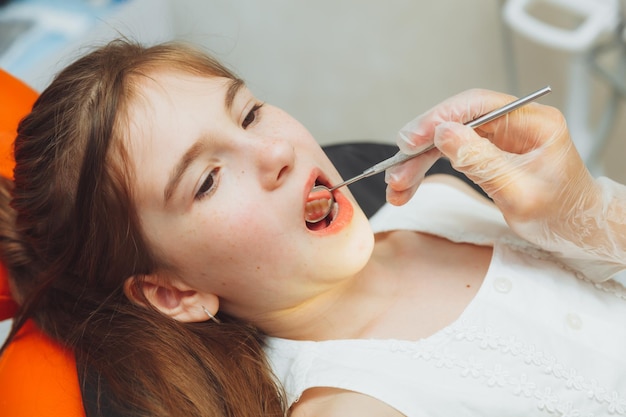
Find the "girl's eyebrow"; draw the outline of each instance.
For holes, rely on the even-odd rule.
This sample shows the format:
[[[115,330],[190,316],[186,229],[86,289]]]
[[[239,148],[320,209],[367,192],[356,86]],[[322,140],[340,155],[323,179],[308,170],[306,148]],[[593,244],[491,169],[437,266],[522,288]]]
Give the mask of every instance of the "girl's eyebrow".
[[[206,146],[204,138],[200,138],[192,144],[192,146],[187,150],[171,172],[166,186],[164,190],[164,202],[166,206],[186,171],[196,158],[202,153]],[[245,85],[242,79],[235,78],[229,80],[224,100],[224,106],[229,112],[231,109],[235,98],[238,93]]]
[[[192,163],[203,151],[206,146],[205,144],[205,140],[200,139],[193,144],[186,152],[172,171],[164,191],[164,203],[167,205],[185,172]]]
[[[227,110],[231,109],[235,98],[240,89],[244,87],[245,85],[244,81],[238,78],[229,80],[227,91],[225,97],[225,106]]]

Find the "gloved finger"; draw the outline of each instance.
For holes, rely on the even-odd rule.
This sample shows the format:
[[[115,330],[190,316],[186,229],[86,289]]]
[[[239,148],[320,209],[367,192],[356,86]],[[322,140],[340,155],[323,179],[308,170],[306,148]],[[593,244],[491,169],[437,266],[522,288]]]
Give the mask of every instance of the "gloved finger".
[[[556,108],[536,103],[530,103],[504,116],[494,120],[477,128],[478,133],[492,142],[500,149],[511,153],[522,154],[547,145],[549,141],[557,139],[556,131],[562,131],[566,124],[562,114]]]
[[[518,155],[503,151],[496,146],[487,139],[480,136],[471,128],[455,123],[442,123],[437,127],[434,140],[437,147],[450,161],[453,167],[464,174],[483,189],[492,199],[496,197],[499,191],[508,188],[514,188],[510,193],[515,194],[517,188],[521,186],[517,180],[516,167],[520,164]]]
[[[432,138],[432,133],[431,129],[424,129],[424,127],[435,127],[432,125],[426,125],[427,121],[419,117],[403,127],[399,132],[397,136],[396,143],[400,149],[400,151],[406,154],[413,154],[425,149],[433,143]]]
[[[505,94],[479,89],[473,89],[461,93],[445,100],[406,124],[400,131],[397,140],[397,144],[404,153],[411,154],[419,151],[431,144],[435,127],[439,124],[446,121],[452,121],[460,123],[466,123],[483,115],[514,100],[514,97]]]
[[[550,194],[554,194],[554,184],[560,174],[557,170],[558,164],[545,163],[549,155],[545,148],[538,148],[521,155],[503,151],[488,140],[477,134],[473,129],[454,123],[445,123],[437,127],[434,141],[437,146],[450,160],[453,167],[464,174],[483,189],[493,200],[508,220],[523,221],[536,212],[538,206],[548,199]]]
[[[386,193],[387,199],[391,204],[400,205],[406,203],[412,196],[427,172],[441,155],[440,151],[436,148],[421,155],[396,166],[389,168],[385,173],[385,182],[388,184]]]
[[[391,188],[387,185],[386,192],[386,199],[390,204],[398,206],[402,205],[409,201],[414,194],[417,190],[423,179],[423,176],[420,181],[408,188],[401,191],[396,191]]]
[[[425,174],[432,166],[441,155],[441,152],[435,148],[423,154],[398,165],[392,167],[386,170],[385,175],[385,181],[394,190],[399,191],[413,186],[417,181],[421,181]]]

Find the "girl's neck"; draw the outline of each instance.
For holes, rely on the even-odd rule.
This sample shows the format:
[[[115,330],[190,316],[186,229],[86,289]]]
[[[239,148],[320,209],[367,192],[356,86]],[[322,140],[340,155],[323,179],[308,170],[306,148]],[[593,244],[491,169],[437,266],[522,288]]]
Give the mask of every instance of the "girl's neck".
[[[415,339],[430,335],[458,317],[476,294],[487,270],[492,249],[471,245],[457,244],[435,236],[406,231],[377,234],[376,245],[370,261],[359,274],[345,280],[331,291],[313,300],[283,320],[289,326],[268,334],[285,338],[301,340],[318,340],[372,338],[394,338]]]

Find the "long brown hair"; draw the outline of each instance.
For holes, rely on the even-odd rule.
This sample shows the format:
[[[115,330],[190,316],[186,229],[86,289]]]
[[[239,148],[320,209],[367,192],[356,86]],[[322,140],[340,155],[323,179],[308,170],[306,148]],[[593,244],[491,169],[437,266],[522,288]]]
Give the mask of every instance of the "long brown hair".
[[[222,323],[182,323],[164,316],[155,309],[130,302],[122,290],[125,278],[154,272],[160,265],[144,239],[132,197],[132,170],[129,166],[123,139],[128,107],[138,92],[137,81],[155,68],[166,67],[202,76],[236,78],[232,72],[211,57],[193,48],[179,44],[166,44],[144,47],[128,40],[117,40],[82,57],[61,72],[37,100],[30,114],[20,123],[16,140],[14,182],[1,181],[0,204],[0,253],[7,266],[21,306],[5,347],[27,319],[33,318],[44,332],[75,352],[81,378],[111,392],[106,405],[125,415],[144,416],[284,416],[283,396],[263,356],[263,337],[255,328],[232,317],[222,316]]]

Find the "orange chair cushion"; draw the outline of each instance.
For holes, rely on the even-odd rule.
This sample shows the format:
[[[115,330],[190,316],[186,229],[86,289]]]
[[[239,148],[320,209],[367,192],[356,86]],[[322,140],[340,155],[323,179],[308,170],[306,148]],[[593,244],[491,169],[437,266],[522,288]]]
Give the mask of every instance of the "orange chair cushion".
[[[18,417],[46,416],[55,417],[85,417],[74,356],[69,352],[46,336],[30,321],[23,326],[18,335],[7,348],[0,359],[0,409],[5,416]]]
[[[38,95],[35,91],[22,82],[0,68],[0,174],[11,179],[13,176],[14,160],[13,156],[12,145],[16,135],[17,126],[22,117],[29,112]],[[12,317],[16,310],[17,306],[10,297],[5,268],[0,266],[0,321]]]
[[[42,333],[30,320],[25,325],[0,357],[0,414],[4,416],[19,417],[45,416],[56,417],[85,417],[74,355]],[[14,77],[0,69],[0,175],[12,178],[14,163],[12,145],[16,135],[16,129],[21,118],[29,112],[38,95],[35,91]],[[17,304],[11,299],[6,269],[0,263],[0,321],[12,317],[17,310]]]
[[[17,126],[19,122],[31,109],[39,94],[28,86],[5,71],[0,69],[0,161],[0,175],[7,177],[12,178],[13,174],[14,160],[13,156],[12,145],[16,135]]]

